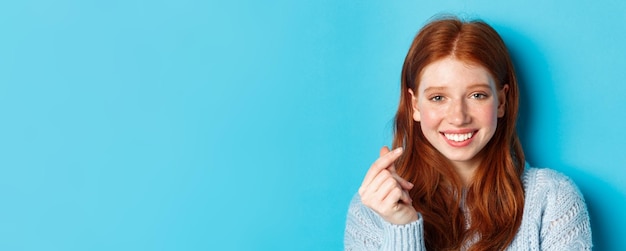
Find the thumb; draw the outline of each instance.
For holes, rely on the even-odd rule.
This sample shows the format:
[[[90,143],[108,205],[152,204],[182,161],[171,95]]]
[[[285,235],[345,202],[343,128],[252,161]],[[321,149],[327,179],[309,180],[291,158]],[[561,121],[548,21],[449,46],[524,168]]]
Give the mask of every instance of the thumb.
[[[390,150],[387,146],[383,146],[380,150],[379,158],[380,157],[381,157],[390,152]]]

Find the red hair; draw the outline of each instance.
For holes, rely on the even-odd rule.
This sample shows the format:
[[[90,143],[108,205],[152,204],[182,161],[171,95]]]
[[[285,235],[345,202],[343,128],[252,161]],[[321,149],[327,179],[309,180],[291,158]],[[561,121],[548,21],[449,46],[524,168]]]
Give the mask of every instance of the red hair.
[[[458,250],[466,243],[476,241],[469,250],[503,250],[511,243],[521,223],[524,203],[524,193],[521,178],[525,164],[524,154],[515,127],[518,112],[519,94],[514,68],[507,49],[502,39],[494,29],[482,21],[463,22],[455,18],[448,18],[433,21],[420,30],[413,42],[405,59],[402,71],[400,101],[395,120],[393,148],[404,147],[405,154],[395,162],[399,175],[416,185],[409,192],[413,200],[413,205],[422,216],[424,221],[424,238],[428,250]],[[422,71],[427,65],[449,56],[465,62],[482,66],[490,72],[496,83],[496,89],[500,90],[507,84],[505,115],[498,119],[496,132],[492,138],[480,152],[482,160],[470,183],[465,186],[449,161],[430,144],[421,131],[420,124],[412,119],[411,97],[408,90],[417,91]]]

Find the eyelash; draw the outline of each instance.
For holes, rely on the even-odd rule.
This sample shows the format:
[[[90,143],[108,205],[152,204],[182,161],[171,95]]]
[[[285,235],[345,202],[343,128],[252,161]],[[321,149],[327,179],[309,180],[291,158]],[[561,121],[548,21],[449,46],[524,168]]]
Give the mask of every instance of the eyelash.
[[[437,95],[430,97],[429,100],[435,102],[439,102],[443,100],[443,96],[439,95]]]
[[[488,98],[488,95],[484,93],[475,93],[471,95],[472,98],[479,99],[484,99]]]
[[[471,98],[478,99],[485,99],[489,97],[488,94],[482,93],[475,93],[471,95]],[[440,95],[437,95],[430,97],[429,100],[435,102],[439,102],[443,101],[444,97]]]

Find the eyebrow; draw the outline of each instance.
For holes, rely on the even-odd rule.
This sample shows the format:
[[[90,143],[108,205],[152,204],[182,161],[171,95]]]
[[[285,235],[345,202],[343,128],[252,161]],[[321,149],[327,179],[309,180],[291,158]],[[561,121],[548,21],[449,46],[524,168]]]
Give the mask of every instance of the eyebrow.
[[[433,92],[443,91],[447,89],[448,87],[435,86],[433,87],[429,87],[425,89],[424,88],[424,93]],[[492,89],[490,85],[486,83],[477,83],[469,86],[468,89],[486,88],[490,90]]]
[[[473,84],[468,87],[468,89],[485,88],[486,88],[490,90],[492,90],[492,89],[491,85],[490,85],[486,83],[475,83],[477,84]]]
[[[448,88],[446,87],[429,87],[425,89],[424,88],[424,93],[433,92],[442,91]]]

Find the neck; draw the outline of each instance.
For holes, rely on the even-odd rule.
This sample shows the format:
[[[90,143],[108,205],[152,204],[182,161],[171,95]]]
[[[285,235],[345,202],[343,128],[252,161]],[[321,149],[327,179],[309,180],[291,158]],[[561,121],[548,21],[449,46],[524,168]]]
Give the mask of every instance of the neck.
[[[463,182],[463,185],[467,187],[471,182],[473,178],[475,171],[478,167],[481,161],[477,160],[471,160],[473,161],[455,162],[451,162],[454,167],[456,172],[459,176],[460,177],[462,182]]]

